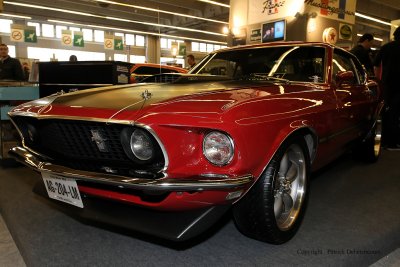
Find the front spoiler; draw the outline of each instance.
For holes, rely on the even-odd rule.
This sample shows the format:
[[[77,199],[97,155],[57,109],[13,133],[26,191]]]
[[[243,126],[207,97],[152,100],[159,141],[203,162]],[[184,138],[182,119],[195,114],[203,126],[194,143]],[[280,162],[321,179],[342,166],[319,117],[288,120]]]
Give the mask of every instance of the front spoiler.
[[[252,175],[249,174],[237,177],[225,175],[211,178],[202,176],[178,179],[170,178],[169,177],[152,180],[148,179],[121,176],[110,174],[92,172],[77,170],[48,162],[43,160],[37,155],[22,147],[14,147],[9,151],[9,155],[18,161],[35,170],[35,171],[61,174],[73,177],[80,180],[93,182],[140,190],[163,191],[193,191],[216,190],[226,190],[239,188],[243,188],[250,185],[254,179]]]
[[[175,241],[185,241],[199,235],[211,226],[225,214],[231,205],[222,205],[182,212],[168,212],[142,208],[130,204],[93,197],[84,193],[81,193],[84,208],[80,208],[55,200],[48,198],[48,196],[43,181],[38,181],[34,188],[34,192],[44,197],[62,209],[65,213],[92,221],[104,223],[132,230]]]

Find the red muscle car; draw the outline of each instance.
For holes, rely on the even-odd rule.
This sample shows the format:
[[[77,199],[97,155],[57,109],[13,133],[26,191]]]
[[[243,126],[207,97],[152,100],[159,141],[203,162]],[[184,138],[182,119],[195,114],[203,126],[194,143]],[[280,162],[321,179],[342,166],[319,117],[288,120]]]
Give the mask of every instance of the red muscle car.
[[[365,160],[373,162],[378,159],[380,152],[382,97],[376,82],[369,80],[363,67],[353,55],[340,48],[322,43],[283,42],[228,48],[211,53],[187,74],[162,74],[148,78],[144,84],[110,86],[65,94],[57,94],[18,106],[9,113],[22,138],[22,146],[13,148],[9,153],[16,159],[38,172],[41,176],[35,190],[81,216],[174,240],[186,240],[200,234],[228,211],[232,211],[236,225],[243,234],[256,239],[277,244],[284,243],[294,236],[302,221],[309,193],[310,173],[330,162],[351,147]]]

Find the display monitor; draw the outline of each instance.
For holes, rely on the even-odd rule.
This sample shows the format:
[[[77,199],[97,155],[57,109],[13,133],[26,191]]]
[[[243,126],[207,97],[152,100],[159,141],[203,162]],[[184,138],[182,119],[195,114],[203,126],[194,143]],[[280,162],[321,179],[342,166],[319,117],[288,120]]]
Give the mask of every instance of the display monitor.
[[[262,41],[263,43],[267,42],[280,41],[285,40],[286,30],[286,21],[284,20],[278,20],[280,21],[275,21],[264,23],[262,25]]]

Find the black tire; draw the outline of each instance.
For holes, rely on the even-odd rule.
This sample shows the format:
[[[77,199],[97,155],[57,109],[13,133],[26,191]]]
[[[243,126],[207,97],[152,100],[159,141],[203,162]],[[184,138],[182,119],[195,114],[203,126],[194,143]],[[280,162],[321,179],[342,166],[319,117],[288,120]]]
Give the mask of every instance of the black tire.
[[[308,200],[309,190],[310,158],[307,146],[303,137],[299,136],[291,136],[280,147],[259,179],[244,197],[233,206],[233,213],[236,225],[240,232],[249,237],[265,242],[276,244],[281,244],[286,242],[292,238],[296,233],[303,219]],[[297,170],[297,178],[293,180],[292,176],[294,170]],[[289,178],[294,181],[289,183],[291,188],[287,191],[287,182],[289,182]],[[290,202],[288,196],[290,194],[292,201],[292,206],[290,209]],[[284,173],[284,179],[279,175],[280,171]],[[289,165],[289,160],[291,165],[285,169],[284,167]]]
[[[360,143],[358,147],[357,152],[359,156],[359,158],[365,162],[370,163],[375,163],[379,158],[381,153],[382,147],[381,141],[382,133],[382,119],[380,115],[377,120],[376,120],[372,129],[368,134],[368,135],[365,140]]]

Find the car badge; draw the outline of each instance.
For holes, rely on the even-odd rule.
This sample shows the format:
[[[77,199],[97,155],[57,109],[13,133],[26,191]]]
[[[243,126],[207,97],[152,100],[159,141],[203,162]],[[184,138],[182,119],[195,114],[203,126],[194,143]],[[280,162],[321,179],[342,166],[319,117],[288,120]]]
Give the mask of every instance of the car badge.
[[[97,147],[98,148],[100,152],[108,152],[109,150],[106,143],[107,139],[103,138],[103,137],[100,131],[92,129],[91,132],[91,140],[95,142]]]
[[[145,90],[141,95],[144,100],[147,100],[151,98],[152,94],[147,90]]]

